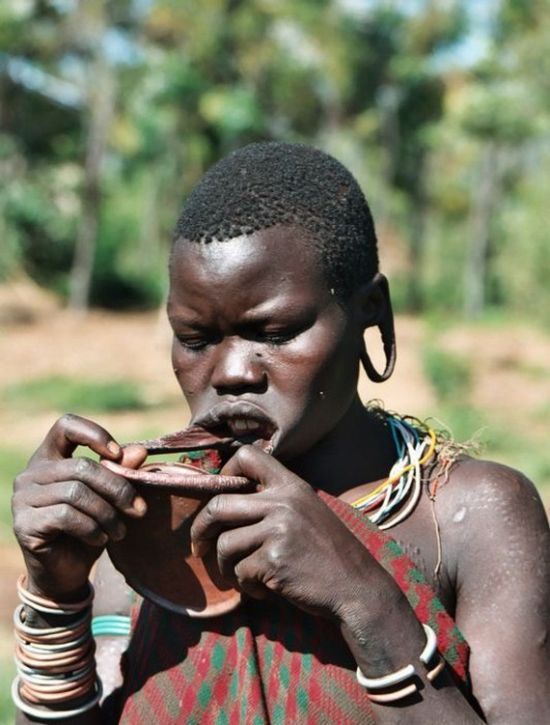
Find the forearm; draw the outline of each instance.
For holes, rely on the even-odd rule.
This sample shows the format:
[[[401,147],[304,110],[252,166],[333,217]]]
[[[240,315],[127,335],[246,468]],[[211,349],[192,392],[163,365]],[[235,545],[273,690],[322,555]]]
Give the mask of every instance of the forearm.
[[[91,605],[93,590],[89,585],[75,596],[60,603],[37,593],[36,588],[22,577],[18,583],[18,591],[21,602],[15,613],[14,622],[16,641],[16,663],[18,675],[12,686],[12,696],[18,712],[17,723],[44,723],[58,722],[69,723],[97,723],[101,721],[98,707],[101,694],[101,684],[97,678],[94,655],[95,648],[91,630]]]
[[[450,673],[444,668],[431,683],[427,676],[429,669],[418,659],[426,644],[426,634],[406,598],[389,575],[380,566],[377,571],[357,585],[354,593],[342,608],[340,615],[341,631],[362,673],[369,678],[380,678],[397,671],[410,664],[414,666],[414,677],[405,684],[416,683],[417,691],[408,696],[386,704],[372,703],[378,721],[387,724],[403,721],[406,713],[406,723],[446,722],[461,723],[478,723],[483,722],[456,685]]]

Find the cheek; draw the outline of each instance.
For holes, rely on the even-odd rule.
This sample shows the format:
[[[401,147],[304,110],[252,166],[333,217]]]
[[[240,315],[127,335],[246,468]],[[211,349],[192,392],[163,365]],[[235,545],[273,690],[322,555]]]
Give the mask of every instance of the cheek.
[[[285,422],[285,435],[279,444],[277,455],[282,460],[290,460],[307,450],[331,430],[348,410],[356,394],[359,363],[357,344],[350,333],[343,332],[339,335],[318,336],[303,344],[295,346],[285,354],[285,365],[280,367],[280,372],[277,379],[279,392],[278,409],[281,421]]]
[[[188,402],[204,388],[204,380],[208,378],[207,367],[206,361],[198,356],[191,355],[187,352],[182,350],[177,340],[173,341],[171,354],[173,370],[180,387],[184,395]]]
[[[349,330],[345,328],[329,335],[322,330],[285,350],[285,362],[277,373],[276,365],[273,372],[285,386],[287,390],[293,389],[295,393],[303,397],[317,398],[322,391],[325,397],[333,393],[336,397],[349,388],[354,393],[357,383],[359,351]]]
[[[315,379],[315,385],[318,393],[323,393],[323,397],[328,401],[331,397],[337,399],[341,402],[355,394],[357,388],[359,364],[359,358],[351,339],[341,338],[338,343],[329,349],[317,369]]]

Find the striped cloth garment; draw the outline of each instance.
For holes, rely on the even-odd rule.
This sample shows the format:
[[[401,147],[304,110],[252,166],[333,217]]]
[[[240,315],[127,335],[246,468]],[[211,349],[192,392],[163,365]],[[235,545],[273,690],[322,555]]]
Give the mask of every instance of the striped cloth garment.
[[[125,684],[103,704],[103,722],[136,725],[147,723],[199,725],[253,725],[295,723],[318,725],[337,723],[375,723],[369,699],[355,679],[356,664],[344,641],[337,625],[325,619],[305,613],[273,595],[262,601],[245,600],[234,612],[212,619],[193,619],[167,611],[146,600],[134,614],[133,635],[122,663]],[[323,492],[317,493],[390,574],[407,597],[420,622],[430,625],[436,632],[439,650],[459,683],[467,681],[468,647],[459,630],[419,571],[394,540],[349,505]]]

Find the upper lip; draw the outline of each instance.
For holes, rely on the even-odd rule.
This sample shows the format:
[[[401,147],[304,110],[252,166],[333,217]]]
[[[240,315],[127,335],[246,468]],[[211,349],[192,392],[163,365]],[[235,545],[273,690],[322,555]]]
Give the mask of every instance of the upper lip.
[[[230,421],[239,420],[253,421],[259,424],[261,433],[267,434],[267,438],[271,438],[277,429],[275,422],[256,404],[245,401],[238,401],[233,403],[229,402],[219,403],[215,405],[202,415],[199,415],[191,421],[191,425],[196,425],[208,429],[214,429],[227,425]]]

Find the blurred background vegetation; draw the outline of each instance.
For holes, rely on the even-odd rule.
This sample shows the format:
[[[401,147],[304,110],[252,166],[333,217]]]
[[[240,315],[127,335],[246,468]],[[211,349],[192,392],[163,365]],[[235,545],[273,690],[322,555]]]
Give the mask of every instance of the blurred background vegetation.
[[[487,454],[524,470],[537,483],[547,506],[550,502],[550,247],[546,222],[550,173],[550,0],[116,0],[0,0],[0,546],[0,724],[14,721],[7,690],[12,671],[10,622],[15,577],[22,565],[10,531],[9,500],[12,480],[56,416],[68,409],[98,419],[122,440],[142,438],[182,427],[182,401],[171,379],[166,333],[159,333],[159,309],[166,292],[165,266],[172,229],[187,192],[212,163],[238,146],[257,140],[305,141],[331,152],[353,171],[369,199],[377,223],[383,269],[391,279],[401,345],[398,372],[381,393],[391,408],[424,416],[437,414],[459,440],[478,434]],[[51,296],[35,298],[36,318],[2,313],[2,299],[33,296],[38,287]],[[82,314],[66,317],[58,305]]]
[[[391,273],[398,310],[452,311],[474,317],[487,312],[526,315],[550,323],[550,253],[544,221],[550,171],[550,65],[549,0],[486,0],[482,3],[450,0],[88,0],[3,0],[0,9],[0,201],[0,279],[23,272],[62,295],[72,307],[146,308],[160,304],[165,289],[164,260],[174,221],[187,192],[210,165],[233,148],[261,138],[306,141],[332,152],[355,172],[371,202],[382,239],[385,268]]]

